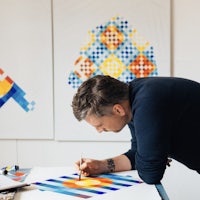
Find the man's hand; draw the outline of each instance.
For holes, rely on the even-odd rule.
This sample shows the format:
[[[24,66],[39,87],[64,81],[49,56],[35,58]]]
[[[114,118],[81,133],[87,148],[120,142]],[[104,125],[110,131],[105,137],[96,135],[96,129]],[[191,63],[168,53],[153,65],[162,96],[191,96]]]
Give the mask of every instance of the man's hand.
[[[80,166],[80,161],[77,161],[75,164],[75,166],[79,173],[81,172],[83,176],[87,176],[101,174],[106,172],[106,162],[103,160],[98,160],[86,158],[82,158],[82,162]]]

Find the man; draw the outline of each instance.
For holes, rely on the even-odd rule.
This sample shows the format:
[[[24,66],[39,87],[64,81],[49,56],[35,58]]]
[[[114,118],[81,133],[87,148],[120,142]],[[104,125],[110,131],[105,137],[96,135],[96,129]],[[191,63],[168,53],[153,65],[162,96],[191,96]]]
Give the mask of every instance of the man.
[[[109,76],[98,75],[87,80],[79,87],[77,92],[74,96],[72,104],[73,112],[75,116],[79,121],[84,120],[94,127],[99,132],[105,132],[109,131],[118,132],[128,125],[132,136],[131,145],[131,149],[123,154],[113,158],[102,160],[83,158],[79,169],[80,161],[76,162],[76,167],[86,176],[97,174],[122,171],[136,169],[142,180],[149,184],[156,184],[162,179],[167,165],[169,165],[169,158],[172,158],[182,163],[191,169],[195,170],[200,174],[200,84],[194,81],[180,78],[164,77],[159,77],[139,78],[134,80],[128,84],[122,82]]]

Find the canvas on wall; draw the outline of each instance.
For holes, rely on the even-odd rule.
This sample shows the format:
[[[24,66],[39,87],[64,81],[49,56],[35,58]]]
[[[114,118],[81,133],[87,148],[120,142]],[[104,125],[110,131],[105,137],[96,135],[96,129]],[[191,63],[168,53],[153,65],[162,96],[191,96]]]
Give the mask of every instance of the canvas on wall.
[[[10,1],[4,0],[0,2],[0,24],[1,28],[0,37],[0,118],[0,139],[48,139],[53,138],[53,117],[52,66],[52,48],[51,25],[51,0],[45,0],[40,1],[30,0],[20,0],[11,4]]]
[[[53,3],[54,13],[53,17],[54,21],[54,57],[55,103],[55,135],[57,140],[74,140],[97,141],[130,141],[130,136],[129,131],[126,126],[121,133],[105,133],[100,134],[92,127],[84,122],[79,122],[74,118],[71,106],[72,99],[77,89],[83,81],[98,74],[110,75],[124,82],[128,82],[136,78],[152,76],[170,76],[170,1],[129,0],[121,1],[120,0],[84,1],[79,0],[73,1],[55,0]]]

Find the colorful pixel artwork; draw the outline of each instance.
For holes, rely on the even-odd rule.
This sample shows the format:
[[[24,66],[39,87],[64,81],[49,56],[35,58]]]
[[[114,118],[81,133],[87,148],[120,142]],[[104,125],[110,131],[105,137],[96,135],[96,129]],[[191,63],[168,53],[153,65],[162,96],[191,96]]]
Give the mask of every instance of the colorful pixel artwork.
[[[122,81],[127,82],[131,81],[135,78],[153,76],[157,76],[157,71],[156,62],[154,58],[154,50],[150,43],[140,36],[136,29],[129,27],[128,21],[123,19],[122,17],[113,17],[110,21],[106,22],[106,23],[96,27],[96,29],[89,31],[90,37],[91,38],[87,45],[81,48],[80,55],[76,61],[73,69],[70,73],[68,79],[68,84],[75,88],[79,87],[82,82],[89,78],[99,74],[105,75],[109,75]]]
[[[59,193],[64,195],[68,195],[85,199],[90,198],[97,195],[102,195],[112,191],[115,191],[123,188],[132,186],[136,184],[141,184],[142,182],[138,180],[134,180],[131,176],[125,176],[114,174],[109,174],[101,175],[90,177],[84,177],[80,180],[79,181],[78,174],[73,174],[69,176],[62,176],[58,178],[54,179],[50,179],[46,180],[47,181],[32,183],[37,186],[37,188],[43,191],[49,191]]]
[[[34,101],[30,102],[27,101],[24,97],[26,93],[12,80],[9,76],[5,75],[4,71],[0,68],[0,109],[11,97],[27,112],[31,110],[34,110],[35,103]]]

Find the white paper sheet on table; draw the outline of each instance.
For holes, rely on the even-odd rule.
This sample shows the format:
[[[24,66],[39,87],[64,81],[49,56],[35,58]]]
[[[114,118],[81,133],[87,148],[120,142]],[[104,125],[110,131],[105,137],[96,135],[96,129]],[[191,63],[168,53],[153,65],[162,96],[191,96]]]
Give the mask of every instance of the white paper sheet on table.
[[[97,200],[99,200],[103,198],[105,200],[109,200],[114,199],[116,200],[125,198],[127,200],[131,200],[135,199],[140,200],[160,200],[161,198],[155,186],[143,183],[141,184],[134,184],[136,185],[130,187],[126,187],[116,191],[109,191],[108,193],[101,195],[94,196],[88,199]],[[54,178],[65,175],[69,175],[75,173],[75,172],[74,168],[62,167],[36,167],[31,170],[31,171],[29,176],[27,177],[26,182],[28,183],[32,183],[38,181],[43,181],[47,179]],[[81,200],[81,198],[77,197],[70,196],[48,191],[41,191],[34,187],[30,187],[29,189],[24,189],[16,194],[15,199],[16,200],[33,200],[37,199],[48,200]],[[128,171],[126,172],[117,173],[115,174],[124,175],[130,175],[135,179],[137,180],[139,178],[136,171]]]
[[[0,175],[0,193],[1,191],[10,190],[16,188],[18,188],[23,187],[29,185],[26,183],[15,181],[3,175]]]

